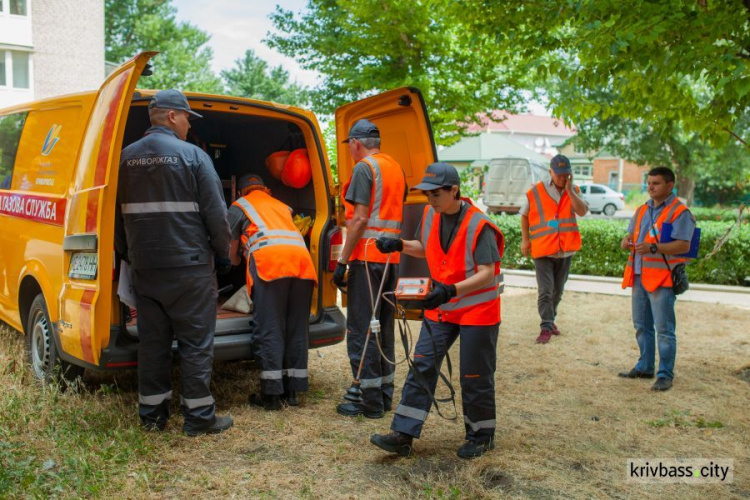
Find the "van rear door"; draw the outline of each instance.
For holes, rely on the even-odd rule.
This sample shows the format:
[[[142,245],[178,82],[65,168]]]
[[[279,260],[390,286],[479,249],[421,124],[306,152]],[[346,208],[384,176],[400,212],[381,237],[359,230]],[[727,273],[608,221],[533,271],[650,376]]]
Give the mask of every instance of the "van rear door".
[[[88,120],[78,158],[65,220],[63,284],[60,299],[59,338],[64,354],[85,362],[80,364],[98,366],[101,350],[108,345],[111,319],[114,246],[114,224],[119,160],[124,128],[134,89],[149,60],[157,52],[143,52],[121,66],[108,77],[100,89]]]
[[[393,157],[403,168],[408,186],[412,187],[421,181],[428,165],[437,161],[437,152],[428,115],[422,94],[417,88],[404,87],[385,92],[365,99],[347,104],[337,109],[335,113],[339,183],[343,185],[350,180],[354,164],[349,151],[349,144],[343,144],[352,125],[361,118],[367,118],[378,126],[381,136],[381,151]],[[422,216],[425,199],[422,193],[411,193],[404,211],[404,220],[402,226],[402,236],[407,239],[412,239]],[[400,270],[401,276],[428,276],[426,261],[402,255]]]

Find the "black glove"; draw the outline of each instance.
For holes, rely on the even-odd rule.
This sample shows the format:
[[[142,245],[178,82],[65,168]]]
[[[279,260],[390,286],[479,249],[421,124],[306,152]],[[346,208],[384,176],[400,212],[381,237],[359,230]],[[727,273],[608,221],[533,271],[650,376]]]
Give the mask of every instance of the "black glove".
[[[218,275],[225,275],[229,274],[232,268],[232,264],[230,259],[217,256],[215,256],[215,268]]]
[[[447,303],[452,298],[456,296],[457,292],[455,285],[446,285],[438,282],[434,282],[433,289],[424,299],[422,305],[424,309],[429,310],[435,309],[441,305]]]
[[[347,285],[347,281],[345,277],[347,270],[347,265],[341,262],[337,262],[336,268],[335,268],[333,276],[333,280],[337,287],[344,292]]]
[[[403,250],[403,240],[396,238],[381,237],[374,242],[378,250],[383,253],[400,252]]]

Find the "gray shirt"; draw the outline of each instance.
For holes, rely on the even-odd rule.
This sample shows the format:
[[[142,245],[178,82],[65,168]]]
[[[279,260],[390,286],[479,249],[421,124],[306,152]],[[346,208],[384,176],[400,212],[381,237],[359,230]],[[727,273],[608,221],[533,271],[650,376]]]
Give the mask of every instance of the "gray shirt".
[[[641,220],[638,237],[636,244],[643,242],[648,232],[652,227],[663,211],[665,207],[671,204],[675,198],[675,194],[671,194],[668,198],[658,206],[654,206],[654,201],[650,198],[646,203],[647,209]],[[672,229],[671,238],[674,240],[691,241],[696,224],[695,218],[689,210],[684,210],[672,223]],[[634,252],[634,274],[641,274],[642,262],[642,255]],[[636,217],[634,216],[630,221],[628,229],[628,234],[633,235],[635,231],[635,225]]]
[[[558,205],[562,196],[563,190],[559,190],[555,185],[553,180],[549,179],[544,185],[548,194]],[[528,216],[530,211],[529,196],[525,196],[524,202],[519,211],[522,216]],[[565,258],[574,255],[577,251],[571,251],[565,252],[561,250],[557,254],[546,256],[552,258]],[[579,192],[579,188],[575,186],[576,192]]]

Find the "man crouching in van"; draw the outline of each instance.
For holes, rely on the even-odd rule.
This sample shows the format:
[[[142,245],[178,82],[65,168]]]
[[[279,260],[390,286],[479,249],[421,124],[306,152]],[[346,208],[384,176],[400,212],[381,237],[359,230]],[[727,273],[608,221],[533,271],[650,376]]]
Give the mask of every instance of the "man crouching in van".
[[[170,376],[173,338],[177,340],[182,376],[181,406],[184,419],[183,431],[189,436],[220,433],[233,425],[232,417],[215,415],[215,402],[210,390],[217,302],[217,284],[215,272],[224,273],[231,269],[229,254],[230,233],[220,180],[208,155],[198,147],[185,142],[191,116],[202,118],[190,109],[187,99],[179,90],[170,89],[156,92],[148,107],[151,126],[142,138],[124,149],[121,156],[118,193],[116,250],[130,263],[138,313],[138,362],[139,414],[143,427],[150,430],[163,430],[167,423],[172,394]]]

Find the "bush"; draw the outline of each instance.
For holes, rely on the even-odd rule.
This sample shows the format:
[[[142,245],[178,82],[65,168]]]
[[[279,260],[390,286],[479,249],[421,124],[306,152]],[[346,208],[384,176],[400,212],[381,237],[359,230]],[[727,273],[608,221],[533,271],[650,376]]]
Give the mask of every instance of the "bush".
[[[717,240],[725,234],[731,223],[720,221],[701,221],[698,225],[702,232],[698,257],[687,266],[690,282],[729,285],[743,285],[746,277],[750,277],[750,224],[745,223],[738,229],[734,229],[730,237],[716,254],[707,260],[703,259],[714,247]],[[583,244],[582,249],[572,261],[571,273],[576,274],[618,277],[622,276],[628,255],[620,248],[620,241],[626,233],[629,220],[583,219],[579,223]],[[506,247],[503,259],[503,269],[534,269],[532,258],[522,256],[520,250],[521,239],[520,216],[491,216],[505,235]]]
[[[719,208],[692,207],[691,211],[695,216],[697,221],[714,221],[737,222],[739,207]],[[746,209],[743,212],[742,217],[743,221],[750,221],[750,210]]]

